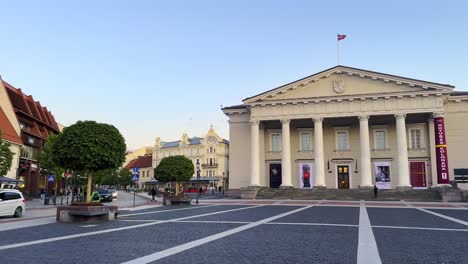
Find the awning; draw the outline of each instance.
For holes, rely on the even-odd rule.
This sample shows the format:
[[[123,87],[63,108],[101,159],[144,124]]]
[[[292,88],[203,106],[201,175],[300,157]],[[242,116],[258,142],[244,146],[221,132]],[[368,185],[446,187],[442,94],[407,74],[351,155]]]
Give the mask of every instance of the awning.
[[[210,176],[206,177],[199,177],[199,181],[219,181],[219,178],[217,177]],[[195,182],[197,181],[197,177],[192,177],[190,181],[195,181]]]
[[[21,180],[17,180],[12,178],[1,176],[0,177],[0,183],[23,183],[23,181]]]

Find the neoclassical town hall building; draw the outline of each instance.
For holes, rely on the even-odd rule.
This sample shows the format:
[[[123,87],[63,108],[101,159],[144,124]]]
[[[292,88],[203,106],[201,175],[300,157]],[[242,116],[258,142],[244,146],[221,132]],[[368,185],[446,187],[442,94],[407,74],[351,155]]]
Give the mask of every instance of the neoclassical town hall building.
[[[468,140],[466,132],[468,128],[468,92],[454,92],[454,86],[342,66],[337,66],[243,100],[243,105],[222,108],[229,118],[230,132],[230,188],[235,189],[251,186],[310,188],[372,188],[374,184],[383,189],[407,188],[421,189],[447,185],[453,180],[454,168],[468,168]]]

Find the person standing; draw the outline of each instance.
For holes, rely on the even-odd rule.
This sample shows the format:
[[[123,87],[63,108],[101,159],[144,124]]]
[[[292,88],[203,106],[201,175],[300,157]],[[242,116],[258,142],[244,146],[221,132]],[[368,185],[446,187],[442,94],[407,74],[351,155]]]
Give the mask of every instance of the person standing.
[[[151,190],[152,200],[150,201],[155,201],[156,191],[154,187],[153,186]]]
[[[43,201],[45,197],[45,190],[46,189],[42,188],[40,190],[40,197],[41,201]]]
[[[376,200],[378,197],[378,192],[379,190],[377,186],[375,184],[374,187],[374,195]]]

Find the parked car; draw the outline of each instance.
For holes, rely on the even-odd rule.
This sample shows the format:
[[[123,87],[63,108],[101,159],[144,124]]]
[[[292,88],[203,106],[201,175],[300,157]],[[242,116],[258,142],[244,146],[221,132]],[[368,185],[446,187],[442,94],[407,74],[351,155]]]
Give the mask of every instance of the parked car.
[[[0,189],[0,216],[8,216],[21,217],[25,211],[25,200],[21,192],[17,190],[11,189]]]
[[[112,202],[113,198],[112,194],[109,190],[103,189],[99,189],[97,190],[99,193],[100,197],[100,201],[103,202]]]
[[[116,189],[114,189],[108,188],[110,189],[106,189],[110,192],[111,192],[111,194],[113,198],[113,199],[117,199],[118,193]]]

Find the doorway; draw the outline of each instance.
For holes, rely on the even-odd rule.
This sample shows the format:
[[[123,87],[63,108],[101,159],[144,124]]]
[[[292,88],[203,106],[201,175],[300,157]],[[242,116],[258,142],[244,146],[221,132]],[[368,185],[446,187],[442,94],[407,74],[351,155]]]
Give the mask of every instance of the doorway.
[[[270,163],[269,165],[270,183],[270,188],[278,188],[281,186],[282,182],[282,167],[280,163]]]
[[[426,177],[425,162],[410,162],[410,171],[411,185],[415,188],[425,188],[427,187],[426,182]]]
[[[349,177],[350,176],[349,171],[349,165],[337,165],[337,177],[338,185],[337,183],[338,189],[348,189],[350,188]]]

